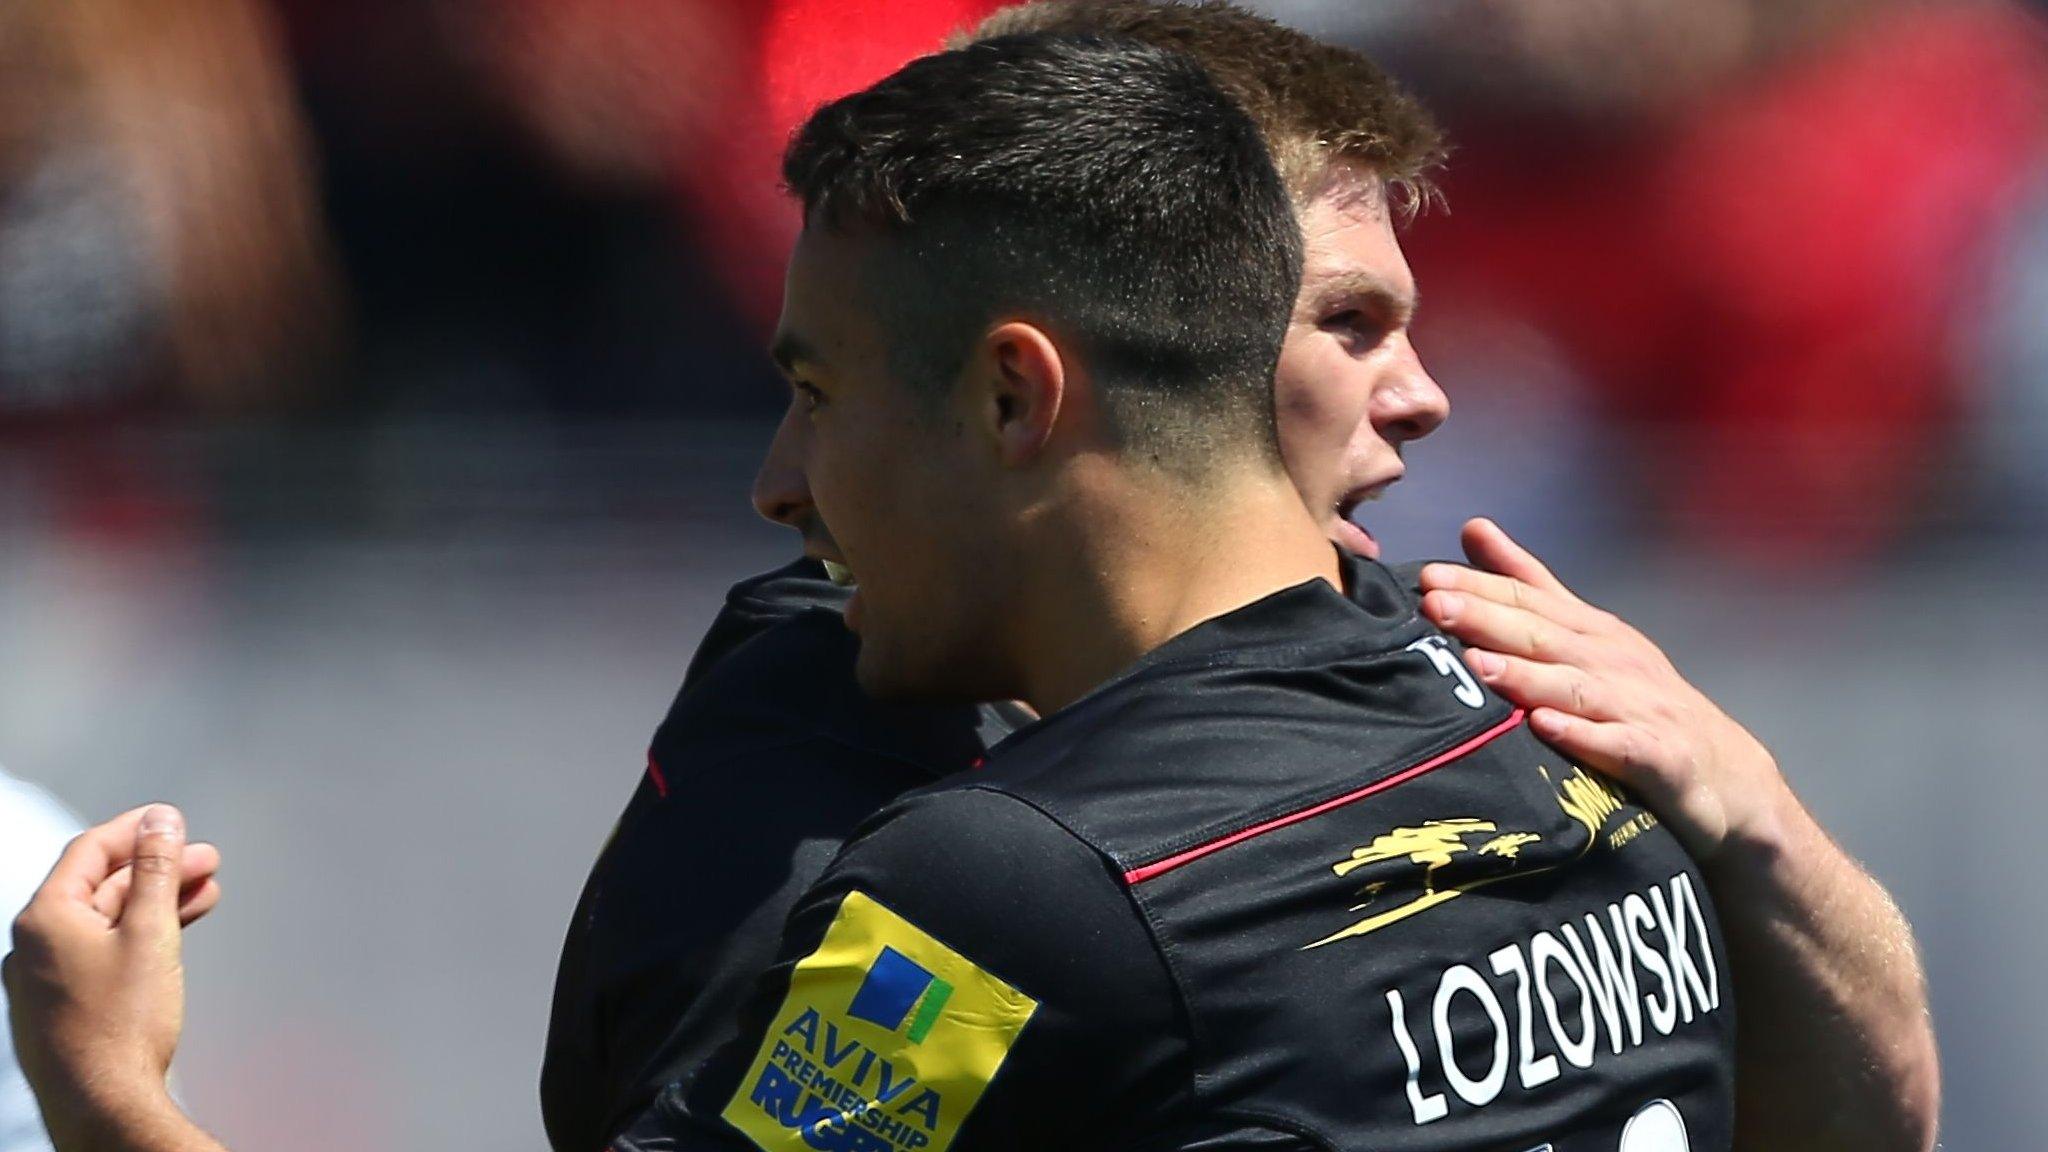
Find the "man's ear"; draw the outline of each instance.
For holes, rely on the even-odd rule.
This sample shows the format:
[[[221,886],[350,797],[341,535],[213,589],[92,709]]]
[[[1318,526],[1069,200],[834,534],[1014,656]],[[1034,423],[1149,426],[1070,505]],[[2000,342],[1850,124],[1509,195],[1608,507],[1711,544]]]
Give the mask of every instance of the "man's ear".
[[[1066,398],[1067,367],[1061,352],[1042,328],[1028,322],[1012,321],[997,325],[985,335],[982,349],[988,369],[987,425],[996,442],[1001,462],[1006,466],[1024,465],[1036,457],[1050,439]]]

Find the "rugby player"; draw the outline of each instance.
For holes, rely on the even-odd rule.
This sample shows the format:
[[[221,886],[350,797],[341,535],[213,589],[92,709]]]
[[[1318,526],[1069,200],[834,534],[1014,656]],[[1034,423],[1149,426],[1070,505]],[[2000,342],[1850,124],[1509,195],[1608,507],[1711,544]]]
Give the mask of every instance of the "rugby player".
[[[584,891],[564,949],[543,1079],[543,1108],[558,1152],[593,1150],[663,1085],[707,1056],[798,892],[821,873],[834,845],[885,800],[973,763],[1016,717],[924,708],[910,723],[847,692],[853,648],[836,615],[847,594],[808,561],[736,586],[650,751],[650,768]],[[1934,1127],[1937,1068],[1911,934],[1883,891],[1826,837],[1785,785],[1767,750],[1686,682],[1640,632],[1583,603],[1495,526],[1479,520],[1466,531],[1467,552],[1499,578],[1448,564],[1423,568],[1424,606],[1448,630],[1500,650],[1473,652],[1477,666],[1567,752],[1634,785],[1702,858],[1728,924],[1745,1001],[1770,1006],[1745,1028],[1738,1080],[1745,1147],[1927,1147]],[[1379,550],[1346,514],[1401,476],[1401,445],[1431,433],[1448,407],[1406,338],[1416,290],[1395,238],[1387,189],[1418,197],[1442,146],[1426,115],[1365,59],[1230,6],[1054,2],[1015,6],[988,19],[975,36],[1042,30],[1126,34],[1190,52],[1257,119],[1309,232],[1303,288],[1282,354],[1277,384],[1282,457],[1298,489],[1341,544],[1364,556]],[[816,516],[798,473],[771,457],[756,484],[762,514],[803,529]],[[748,635],[775,633],[707,680],[704,673]],[[674,883],[738,860],[716,886]]]
[[[711,653],[722,652],[727,645],[713,642],[721,632],[730,632],[736,629],[724,627],[730,624],[739,624],[738,631],[747,631],[777,619],[779,611],[807,606],[822,600],[829,600],[829,595],[821,595],[822,589],[801,589],[801,576],[782,581],[772,580],[755,582],[746,587],[744,593],[735,596],[734,609],[721,622],[721,629],[714,629],[714,639],[708,641],[697,663],[699,667],[705,665]],[[1240,15],[1207,10],[1202,11],[1178,9],[1148,15],[1143,12],[1145,6],[1132,4],[1117,4],[1095,10],[1107,18],[1133,20],[1142,25],[1147,21],[1155,21],[1164,26],[1164,30],[1188,42],[1189,47],[1206,46],[1212,56],[1220,50],[1231,48],[1231,17],[1235,16],[1240,23],[1249,22],[1250,18]],[[1434,393],[1434,388],[1420,372],[1419,366],[1413,364],[1412,351],[1406,349],[1397,326],[1378,344],[1363,346],[1366,353],[1372,353],[1387,345],[1401,345],[1406,355],[1391,357],[1372,355],[1358,355],[1338,360],[1337,364],[1352,368],[1352,378],[1382,384],[1401,384],[1402,370],[1412,373],[1413,378],[1421,381],[1425,388],[1371,387],[1360,390],[1360,395],[1374,393],[1381,397],[1391,394],[1397,396],[1423,394],[1422,406],[1425,410],[1431,406],[1429,396],[1434,395],[1434,405],[1438,410],[1435,419],[1440,419],[1441,396]],[[1355,452],[1351,454],[1358,459],[1346,459],[1339,468],[1324,471],[1339,471],[1346,466],[1356,468],[1361,462],[1368,467],[1384,467],[1391,455],[1391,449],[1403,436],[1399,433],[1420,434],[1433,425],[1434,420],[1411,420],[1398,414],[1389,415],[1389,405],[1376,404],[1370,425],[1357,417],[1357,405],[1353,407],[1353,419],[1361,435],[1354,438],[1361,445],[1378,445],[1379,453]],[[1582,646],[1572,670],[1589,682],[1595,682],[1603,676],[1610,675],[1615,667],[1628,664],[1627,670],[1633,674],[1637,673],[1637,666],[1648,667],[1648,662],[1636,658],[1642,653],[1628,649],[1625,644],[1609,644],[1604,647],[1596,643]],[[1492,562],[1510,571],[1520,571],[1532,581],[1554,583],[1533,560],[1516,551],[1503,538],[1487,535],[1484,527],[1474,529],[1474,547],[1484,550]],[[1391,252],[1401,279],[1405,279],[1406,269],[1398,264],[1398,249],[1393,246],[1391,232],[1385,228],[1383,206],[1378,228],[1337,228],[1332,234],[1339,238],[1352,240],[1350,247],[1370,249],[1375,244],[1386,252]],[[1676,673],[1670,673],[1669,678],[1675,685],[1655,685],[1655,690],[1646,694],[1639,690],[1635,693],[1637,700],[1646,699],[1650,705],[1657,705],[1674,700],[1682,704],[1689,704],[1689,687],[1676,680]],[[1511,601],[1535,600],[1532,589],[1512,584],[1481,585],[1477,590],[1482,597],[1491,592],[1500,592]],[[793,708],[784,708],[782,716],[752,717],[757,722],[766,721],[770,723],[784,722],[792,712],[798,714],[799,721],[794,730],[799,732],[830,728],[830,724],[819,725],[817,716],[810,717],[811,723],[805,724],[801,715],[803,709],[800,704]],[[667,792],[668,785],[661,775],[657,764],[650,763],[649,784],[643,786],[642,795],[635,799],[634,809],[643,808],[642,799]],[[636,820],[633,812],[629,811],[628,820],[623,822],[612,852],[617,853],[634,838],[632,834],[636,828],[646,829],[650,826],[645,822]],[[882,799],[894,794],[894,790],[885,790],[865,804],[848,803],[850,798],[842,794],[834,795],[822,807],[828,809],[832,800],[846,804],[853,815],[866,812]],[[1625,628],[1597,613],[1581,612],[1581,620],[1593,620],[1612,630],[1619,628],[1618,634],[1624,639],[1632,639],[1645,648],[1648,642],[1625,632]],[[1653,738],[1674,734],[1684,737],[1691,737],[1684,724],[1672,725],[1667,722],[1661,729],[1654,722],[1643,729]],[[1303,297],[1305,307],[1313,296],[1317,280],[1316,263],[1318,258],[1330,255],[1325,249],[1312,249],[1308,288]],[[1383,172],[1388,166],[1386,156],[1371,156],[1354,149],[1346,154],[1352,159],[1359,160],[1370,174],[1376,163]],[[644,993],[650,985],[659,987],[660,977],[657,965],[644,965],[638,976],[640,987],[635,990]],[[769,601],[762,593],[772,592],[777,584],[799,588],[802,594],[778,603]],[[631,997],[621,997],[622,1003],[617,1005],[613,1023],[629,1027],[633,1024],[636,1015],[627,1009]],[[803,849],[799,850],[796,871],[800,875],[808,873],[813,876],[821,865],[803,859],[804,850],[816,851],[808,841]],[[858,784],[866,779],[859,773],[851,773],[842,778],[822,777],[818,778],[828,786],[839,785],[842,789],[851,782],[858,790]],[[1305,324],[1297,323],[1295,332],[1290,335],[1290,349],[1296,344],[1303,328],[1313,331],[1326,327],[1321,317],[1313,317]],[[1708,704],[1697,717],[1690,718],[1694,729],[1704,728],[1710,736],[1714,733],[1713,726],[1700,723],[1701,718],[1711,719],[1720,715]],[[800,888],[803,882],[799,879],[784,885],[783,891],[775,893],[768,903],[775,903],[778,899],[785,907],[794,888]],[[681,963],[668,966],[688,971],[693,963],[704,959],[702,955],[685,952],[675,956]],[[1288,457],[1287,461],[1299,484],[1303,480],[1303,470],[1300,466],[1303,455],[1298,451]],[[865,767],[858,752],[842,749],[836,754],[850,766]],[[808,834],[818,830],[819,826],[810,820],[811,809],[806,808],[806,819],[799,821],[792,819],[792,825],[800,825],[800,831]],[[642,920],[637,922],[643,933],[652,936],[660,936],[670,925],[664,923],[657,927]],[[700,986],[700,994],[687,1005],[693,1009],[719,998],[710,991],[702,991]],[[1704,772],[1713,768],[1712,757],[1690,756],[1682,763],[1697,763]],[[1206,35],[1190,36],[1186,27],[1175,28],[1175,23],[1184,17],[1198,21],[1195,31]],[[599,880],[604,874],[603,866],[593,877],[591,892],[586,893],[586,904],[590,904],[593,894],[599,890]],[[829,752],[829,740],[814,743],[809,750],[813,756]],[[1283,407],[1282,418],[1282,442],[1284,447],[1289,443],[1287,438],[1289,410]],[[951,756],[955,764],[959,763],[958,754],[949,751],[934,758],[933,762],[944,765]],[[1693,739],[1691,747],[1703,747],[1708,752],[1715,751],[1710,740]],[[1585,632],[1574,634],[1589,637],[1594,640],[1612,639],[1597,634],[1597,629],[1588,628]],[[1574,604],[1559,586],[1556,590],[1561,597],[1556,603],[1567,606]],[[1350,429],[1347,425],[1338,429],[1340,433],[1334,443],[1343,448],[1345,437],[1342,433],[1348,433]],[[663,1018],[660,1012],[650,1012],[640,1019],[650,1023]],[[1292,37],[1295,35],[1265,26],[1272,37]],[[770,834],[766,839],[786,853],[787,846]],[[679,717],[672,717],[669,725],[663,729],[666,737],[676,725]],[[1282,381],[1283,401],[1287,394],[1287,374],[1283,368]],[[1824,1027],[1801,1030],[1806,1033],[1826,1033],[1830,1029]],[[1334,246],[1336,255],[1344,255],[1345,244],[1340,243]],[[787,680],[789,665],[784,665],[780,673],[782,679]],[[1304,419],[1299,408],[1292,412],[1297,422]],[[565,977],[569,970],[570,954],[565,952]],[[578,926],[586,924],[583,911],[579,909]],[[1712,796],[1711,786],[1694,790]],[[1544,720],[1547,712],[1540,710],[1535,714],[1538,721]],[[900,781],[901,777],[893,777],[884,772],[882,779]],[[1805,1097],[1805,1102],[1811,1104],[1816,1098],[1809,1092]],[[691,681],[697,681],[698,667],[693,667]],[[1217,68],[1217,60],[1211,59],[1208,63],[1214,72]],[[880,762],[886,767],[891,760],[886,754]],[[790,801],[785,796],[779,802],[785,808]],[[730,907],[734,903],[727,899],[719,907]],[[1199,21],[1209,21],[1212,27],[1203,28]],[[693,792],[697,786],[698,777],[692,776]],[[740,837],[742,845],[751,842],[747,836]],[[729,822],[719,821],[716,826],[723,829]],[[858,720],[857,711],[844,713]],[[1378,303],[1376,299],[1366,297],[1363,302]],[[756,613],[761,617],[757,620],[745,618]],[[1509,690],[1513,692],[1518,685],[1509,682]],[[558,1010],[557,1029],[561,1027],[561,1015]],[[765,870],[764,874],[776,874],[772,867]],[[1047,10],[1041,6],[1040,17],[1045,17]],[[1257,43],[1258,35],[1252,35],[1250,43]],[[1363,374],[1356,370],[1366,366],[1369,370]],[[1803,867],[1802,872],[1813,873],[1811,867]],[[816,710],[822,713],[831,713],[831,708]],[[1567,616],[1567,612],[1560,610],[1558,614],[1560,618]],[[700,725],[705,721],[701,714],[696,721]],[[865,725],[872,736],[874,725]],[[942,741],[936,744],[926,743],[935,747],[945,746]],[[1838,899],[1834,905],[1838,910],[1843,904]],[[895,786],[895,791],[906,785],[898,782]],[[1905,954],[1910,965],[1910,946]],[[1745,1081],[1745,1100],[1750,1099]],[[1424,572],[1426,579],[1437,571]],[[772,833],[777,829],[754,829]],[[818,629],[819,636],[826,636],[824,629]],[[1242,27],[1236,30],[1242,36],[1246,29]],[[1270,122],[1267,126],[1270,137],[1273,126]],[[858,732],[862,726],[856,723],[853,730]],[[785,745],[802,743],[784,740]],[[1392,430],[1382,430],[1382,422]],[[1656,656],[1654,649],[1649,649],[1649,655]],[[1724,722],[1727,727],[1733,728],[1732,722]],[[1618,655],[1629,660],[1612,659]],[[1294,439],[1298,445],[1302,438],[1298,436]],[[1668,671],[1669,665],[1666,661],[1662,666]],[[1662,691],[1663,699],[1658,699],[1658,691]],[[1297,183],[1296,190],[1299,197],[1301,190]],[[762,837],[756,836],[751,839],[758,842]],[[1324,411],[1328,413],[1330,406],[1325,404]],[[1623,704],[1633,702],[1624,697]],[[632,870],[629,875],[636,874],[641,870]],[[1636,765],[1636,771],[1642,771],[1642,766]],[[653,838],[642,836],[643,842]],[[1446,579],[1460,578],[1453,574]],[[1222,61],[1226,64],[1232,63],[1227,58]],[[678,711],[684,707],[679,700]],[[1611,727],[1625,728],[1625,724]],[[909,782],[917,782],[913,775]],[[572,949],[576,943],[572,935]],[[1897,1098],[1897,1094],[1891,1094],[1889,1098]],[[1387,371],[1390,366],[1398,371]],[[1663,718],[1652,715],[1653,720]],[[1362,238],[1365,244],[1356,243]],[[716,939],[707,934],[706,939]],[[1868,1033],[1858,1033],[1860,1038]],[[1865,1000],[1863,1004],[1868,1005],[1871,1001]],[[619,902],[614,898],[614,907]],[[1831,852],[1833,846],[1826,846]],[[1237,88],[1242,89],[1242,81]],[[551,1122],[554,1114],[551,1109]]]
[[[1388,570],[1333,548],[1283,469],[1270,387],[1300,279],[1302,235],[1254,125],[1190,59],[1136,41],[1003,37],[925,59],[814,116],[792,147],[785,172],[806,207],[775,348],[806,408],[777,435],[819,509],[807,544],[863,578],[846,608],[861,686],[877,696],[1023,700],[1044,716],[984,765],[884,807],[802,897],[734,1038],[617,1139],[615,1147],[950,1148],[1131,1146],[1726,1148],[1732,1123],[1733,1008],[1715,919],[1694,865],[1655,818],[1538,744],[1518,711],[1482,689]]]

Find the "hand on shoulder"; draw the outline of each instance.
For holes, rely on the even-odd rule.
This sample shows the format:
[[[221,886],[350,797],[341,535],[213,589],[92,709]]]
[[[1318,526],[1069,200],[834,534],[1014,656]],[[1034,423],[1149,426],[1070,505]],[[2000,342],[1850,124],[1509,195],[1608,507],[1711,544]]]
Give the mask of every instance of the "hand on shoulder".
[[[1461,537],[1472,567],[1438,562],[1422,569],[1423,609],[1432,621],[1467,645],[1466,661],[1484,682],[1528,711],[1534,733],[1585,766],[1609,776],[1638,794],[1704,863],[1733,845],[1774,851],[1788,835],[1787,817],[1802,814],[1768,748],[1681,675],[1657,644],[1619,617],[1582,600],[1491,520],[1468,521]]]

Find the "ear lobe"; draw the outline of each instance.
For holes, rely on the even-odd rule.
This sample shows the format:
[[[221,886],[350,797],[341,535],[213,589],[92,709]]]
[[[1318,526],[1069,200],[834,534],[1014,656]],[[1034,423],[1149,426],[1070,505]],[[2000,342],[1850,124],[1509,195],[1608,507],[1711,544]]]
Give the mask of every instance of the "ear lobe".
[[[987,334],[985,346],[993,369],[992,428],[1002,463],[1012,466],[1028,463],[1042,451],[1059,419],[1067,384],[1063,356],[1043,329],[1023,321],[1001,323]]]

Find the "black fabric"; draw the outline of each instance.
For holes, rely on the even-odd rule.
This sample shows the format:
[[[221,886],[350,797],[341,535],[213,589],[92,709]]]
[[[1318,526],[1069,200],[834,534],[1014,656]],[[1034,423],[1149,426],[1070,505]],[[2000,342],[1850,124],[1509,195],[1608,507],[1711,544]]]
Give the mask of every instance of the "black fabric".
[[[687,691],[710,669],[746,641],[808,609],[842,609],[851,591],[831,582],[819,561],[805,558],[739,582],[729,590],[724,605],[699,644],[686,671],[682,691]]]
[[[1188,1085],[1185,1033],[1166,970],[1102,856],[1012,798],[966,789],[914,796],[859,833],[817,886],[800,899],[776,964],[764,980],[740,1030],[748,1039],[725,1048],[694,1084],[671,1089],[613,1145],[621,1152],[660,1147],[753,1148],[717,1119],[754,1054],[768,1014],[778,1007],[792,966],[818,946],[847,892],[863,891],[947,943],[1029,939],[1051,946],[1006,950],[1000,976],[1041,1003],[1001,1075],[1018,1066],[1038,1092],[1006,1091],[986,1096],[971,1118],[977,1128],[1017,1134],[1023,1141],[1000,1140],[991,1146],[1051,1149],[1136,1146],[1152,1117],[1120,1107],[1137,1092],[1150,1099],[1170,1098]],[[857,1141],[842,1146],[849,1150],[872,1146]]]
[[[779,956],[752,994],[738,1033],[702,1070],[668,1091],[615,1141],[620,1152],[749,1146],[720,1114],[761,1095],[747,1079],[800,961],[814,951],[850,892],[859,891],[1041,1003],[952,1143],[953,1149],[1277,1149],[1720,1152],[1730,1145],[1735,1004],[1719,930],[1697,869],[1653,816],[1552,753],[1452,658],[1457,649],[1418,616],[1413,589],[1382,567],[1346,557],[1348,599],[1318,580],[1185,632],[1072,706],[1009,739],[980,771],[961,773],[890,805],[857,833],[793,913]],[[788,1148],[916,1150],[919,1134],[828,1125],[786,1131]]]
[[[541,1080],[542,1113],[555,1152],[598,1152],[623,1122],[647,1107],[661,1087],[704,1060],[732,1030],[734,1017],[759,972],[773,960],[787,914],[859,822],[905,792],[974,763],[1016,720],[994,709],[893,709],[875,706],[859,694],[851,673],[858,642],[844,629],[838,609],[846,597],[811,560],[738,584],[701,645],[686,682],[649,748],[649,766],[585,885],[562,949]]]

